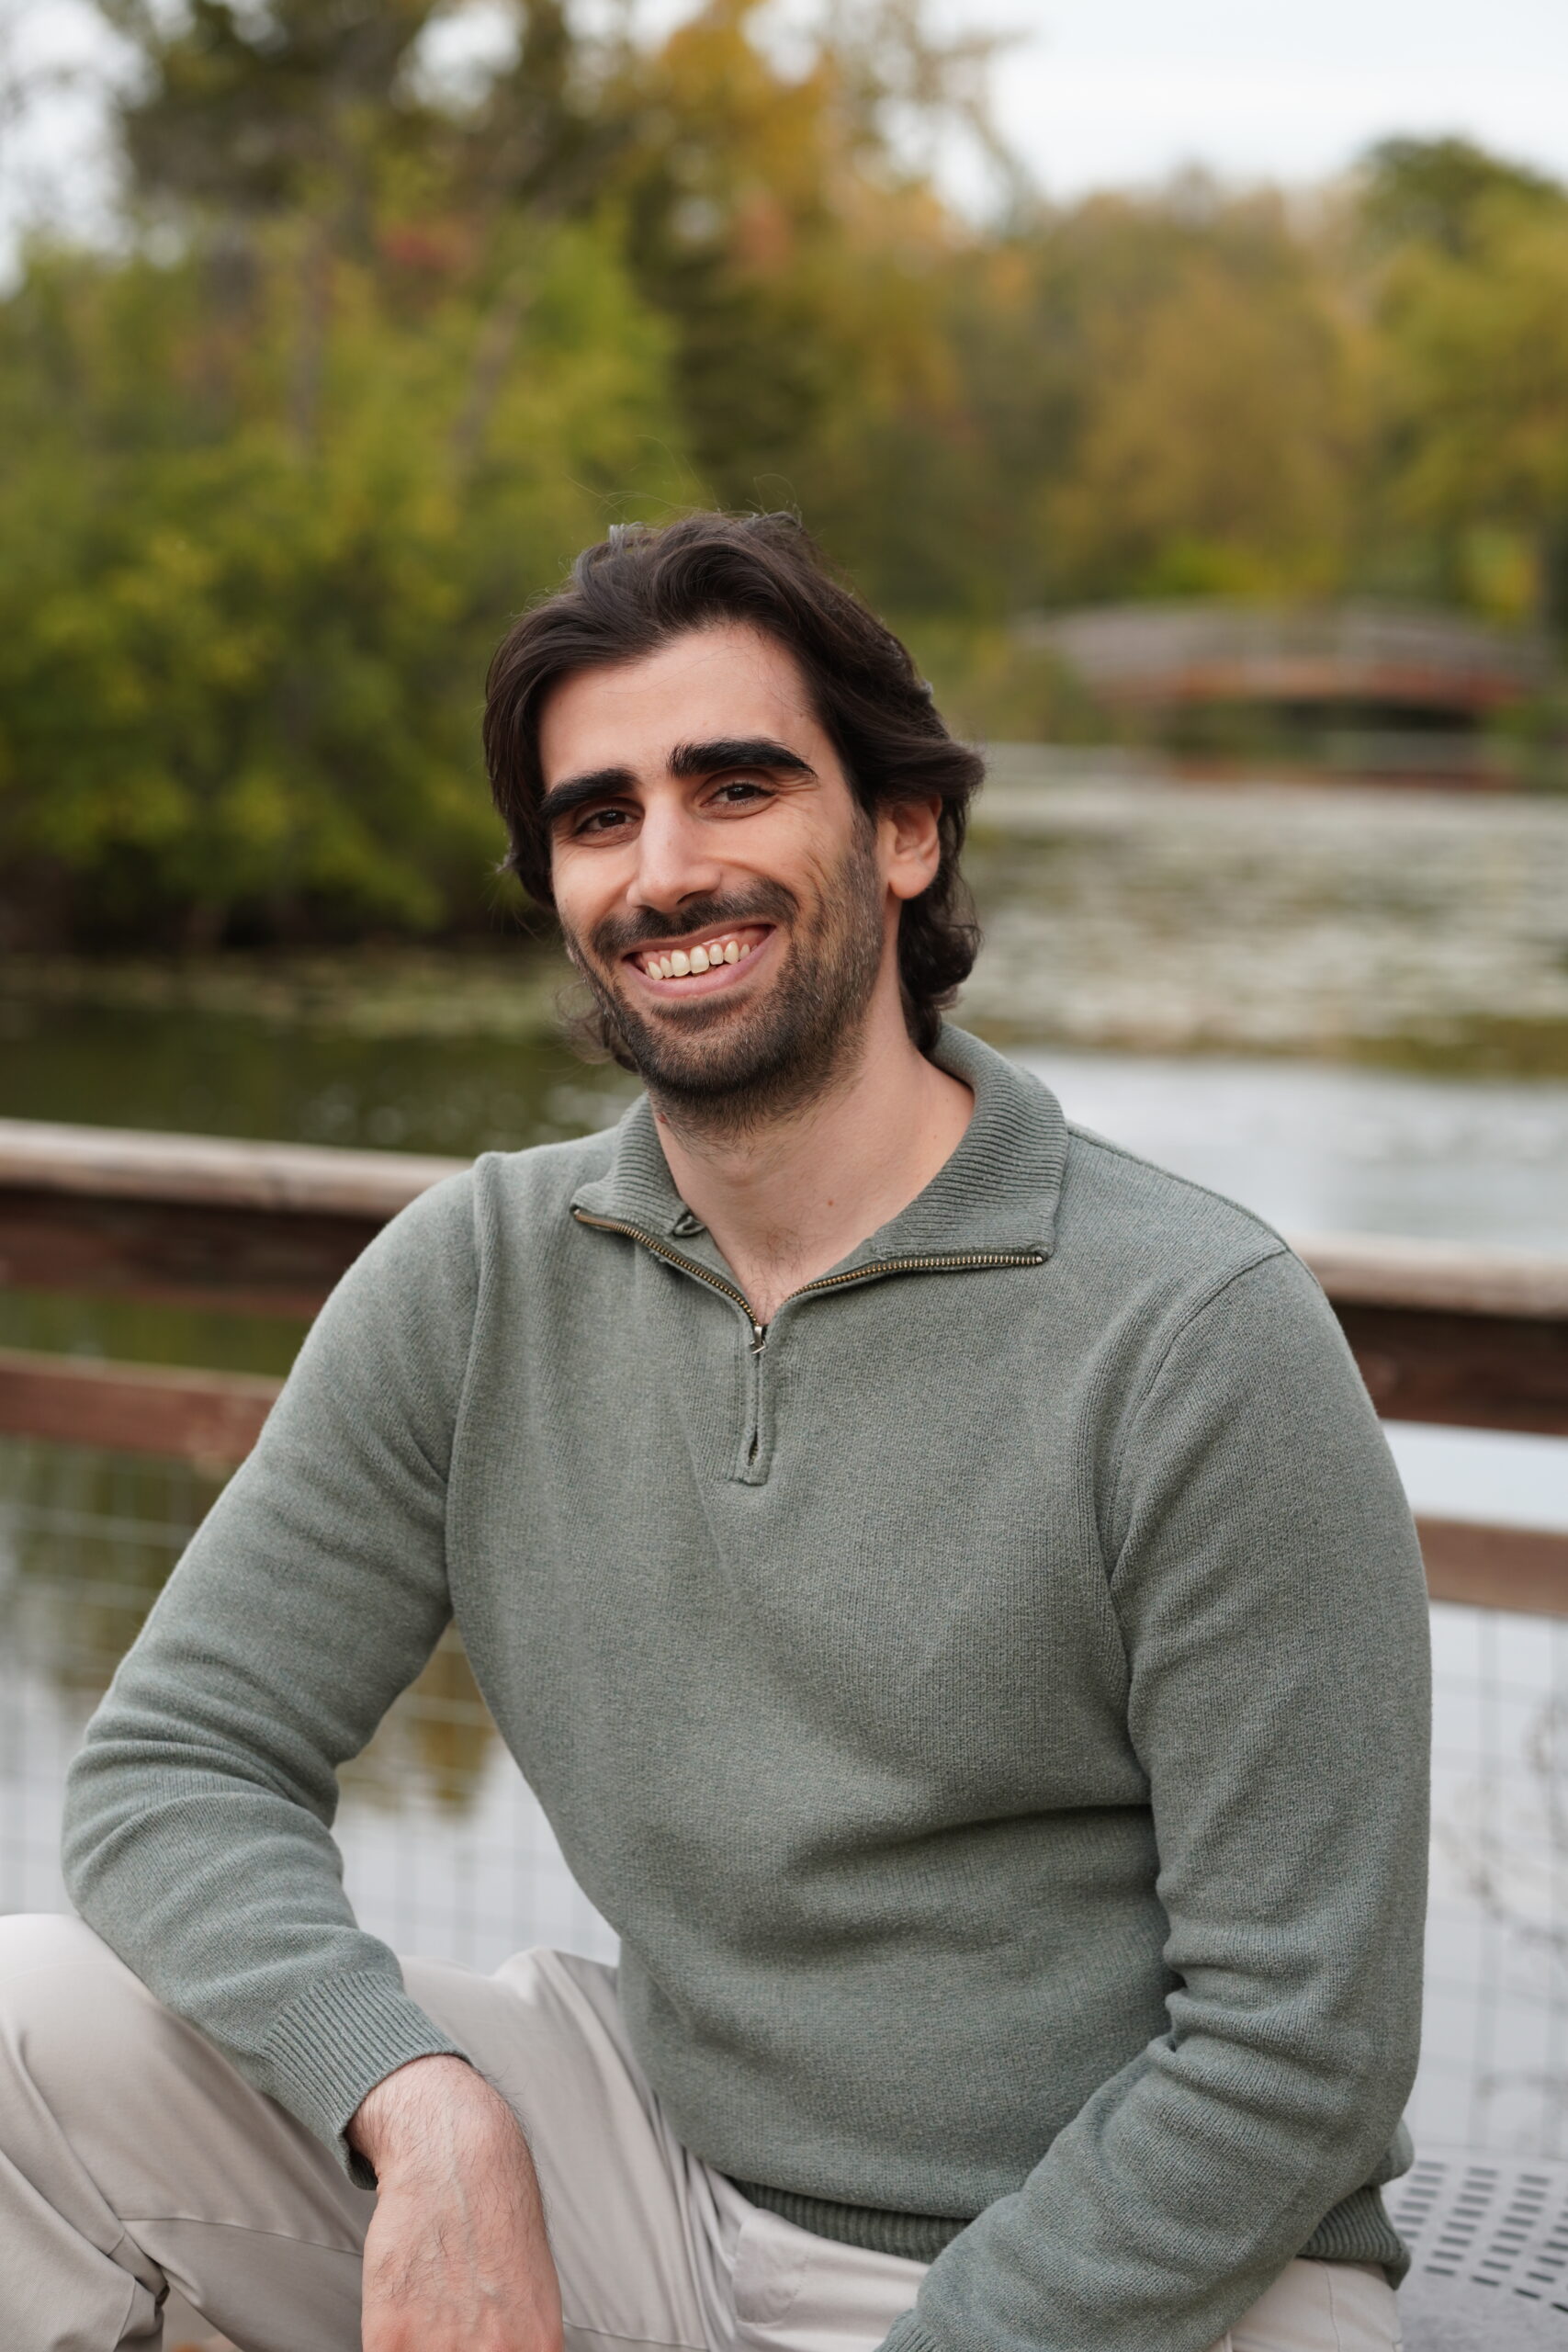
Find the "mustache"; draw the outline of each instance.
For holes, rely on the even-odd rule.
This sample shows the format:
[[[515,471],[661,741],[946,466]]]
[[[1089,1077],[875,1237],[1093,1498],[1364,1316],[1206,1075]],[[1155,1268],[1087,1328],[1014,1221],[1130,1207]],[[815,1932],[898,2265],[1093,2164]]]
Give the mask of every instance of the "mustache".
[[[764,921],[777,924],[789,923],[799,911],[795,895],[782,883],[768,881],[743,894],[722,898],[717,896],[684,902],[674,920],[650,908],[635,914],[609,916],[591,932],[588,943],[595,956],[607,964],[650,942],[676,935],[696,937],[750,922]]]

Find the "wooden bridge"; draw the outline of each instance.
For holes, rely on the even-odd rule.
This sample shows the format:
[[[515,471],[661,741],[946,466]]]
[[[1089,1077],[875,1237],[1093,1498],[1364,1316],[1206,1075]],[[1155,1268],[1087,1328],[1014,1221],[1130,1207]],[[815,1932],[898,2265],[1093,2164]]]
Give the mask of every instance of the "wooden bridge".
[[[1306,610],[1274,610],[1218,604],[1117,605],[1022,620],[1014,631],[1020,641],[1054,650],[1105,701],[1135,709],[1173,711],[1210,704],[1272,705],[1285,709],[1387,713],[1470,727],[1540,689],[1551,674],[1550,653],[1540,640],[1444,614],[1355,604]]]

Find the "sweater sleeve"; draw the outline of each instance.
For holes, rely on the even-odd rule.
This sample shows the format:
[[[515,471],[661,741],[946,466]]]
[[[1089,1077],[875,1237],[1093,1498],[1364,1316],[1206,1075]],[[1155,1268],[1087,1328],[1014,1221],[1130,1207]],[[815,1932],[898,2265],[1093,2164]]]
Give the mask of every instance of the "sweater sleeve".
[[[1129,1658],[1129,1731],[1148,1780],[1172,1981],[1166,2030],[1091,2097],[1016,2193],[989,2207],[937,2260],[884,2352],[1202,2352],[1262,2293],[1339,2201],[1392,2169],[1385,2162],[1415,2072],[1420,2005],[1428,1771],[1428,1629],[1421,1561],[1400,1484],[1347,1346],[1312,1276],[1281,1251],[1226,1282],[1178,1331],[1126,1426],[1109,1532],[1112,1601]]]
[[[331,2144],[353,2177],[369,2180],[342,2131],[367,2091],[403,2062],[455,2047],[406,1994],[393,1952],[357,1927],[342,1885],[342,1861],[332,1838],[341,1765],[363,1748],[390,1702],[420,1672],[449,1618],[444,1519],[448,1465],[474,1312],[475,1257],[469,1179],[459,1176],[422,1197],[372,1242],[325,1306],[259,1439],[191,1543],[91,1722],[68,1782],[64,1849],[67,1886],[83,1917],[164,2003],[199,2028],[247,2077]]]

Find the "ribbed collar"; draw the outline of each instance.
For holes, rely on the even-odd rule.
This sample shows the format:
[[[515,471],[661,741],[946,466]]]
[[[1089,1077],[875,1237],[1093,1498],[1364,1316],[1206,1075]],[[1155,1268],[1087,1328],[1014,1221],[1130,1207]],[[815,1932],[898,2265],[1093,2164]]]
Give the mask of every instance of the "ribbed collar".
[[[1043,1084],[968,1033],[944,1023],[932,1059],[975,1092],[975,1110],[962,1141],[931,1183],[899,1213],[840,1261],[842,1270],[886,1258],[975,1251],[1051,1252],[1067,1146],[1066,1125],[1057,1100]],[[581,1187],[572,1199],[573,1209],[674,1241],[689,1255],[724,1264],[710,1238],[682,1201],[671,1178],[648,1098],[642,1095],[617,1125],[611,1167],[604,1177]]]

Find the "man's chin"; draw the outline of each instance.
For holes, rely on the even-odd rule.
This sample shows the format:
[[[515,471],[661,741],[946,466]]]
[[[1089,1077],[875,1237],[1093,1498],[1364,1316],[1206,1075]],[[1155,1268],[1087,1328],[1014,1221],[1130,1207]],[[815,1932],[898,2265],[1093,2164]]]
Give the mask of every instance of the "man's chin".
[[[778,1086],[793,1058],[791,1047],[799,1041],[776,1035],[761,1009],[721,998],[663,1006],[631,1006],[603,987],[595,992],[627,1057],[655,1099],[672,1107],[742,1110]]]
[[[765,1040],[743,1035],[744,1024],[711,1017],[701,1022],[657,1016],[653,1020],[616,1021],[619,1032],[641,1076],[653,1093],[708,1102],[748,1093],[774,1076],[778,1057]]]

